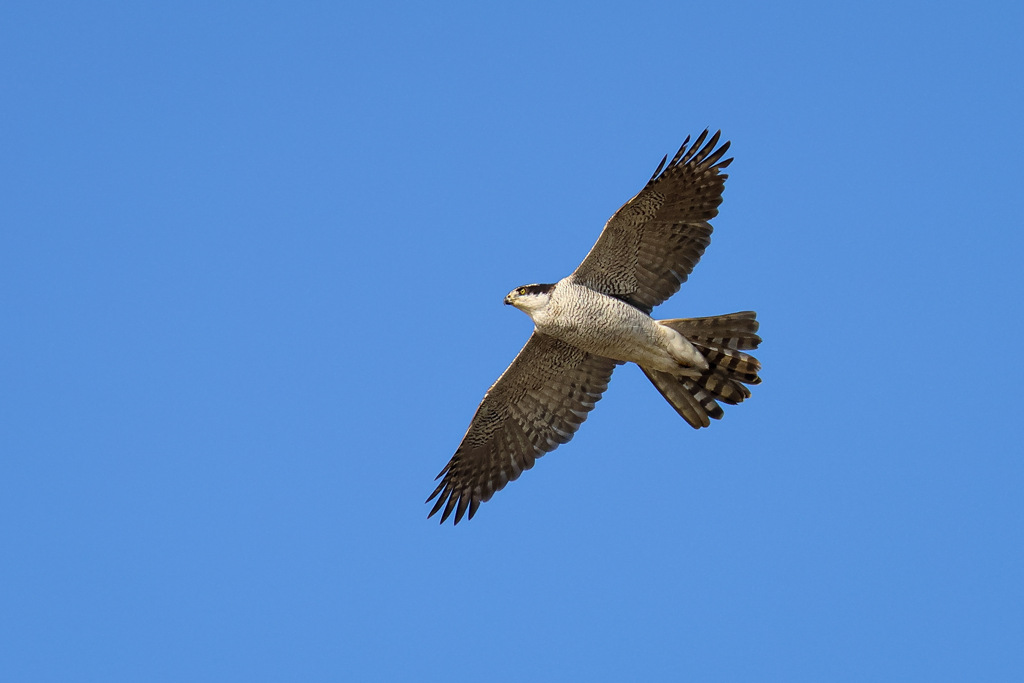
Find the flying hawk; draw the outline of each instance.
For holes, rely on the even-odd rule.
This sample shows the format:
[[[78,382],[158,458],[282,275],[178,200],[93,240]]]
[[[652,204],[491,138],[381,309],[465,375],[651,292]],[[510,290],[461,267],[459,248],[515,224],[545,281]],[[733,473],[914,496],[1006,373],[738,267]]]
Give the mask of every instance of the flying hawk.
[[[707,129],[688,148],[689,136],[669,163],[664,158],[645,187],[611,217],[593,248],[574,273],[556,283],[526,285],[510,292],[503,302],[527,313],[535,323],[534,333],[515,359],[484,396],[457,451],[438,476],[441,481],[427,501],[438,498],[428,517],[442,510],[442,523],[454,512],[456,525],[467,511],[472,519],[480,504],[535,464],[535,459],[569,441],[606,389],[614,367],[629,361],[637,364],[671,405],[694,428],[706,427],[724,414],[718,403],[736,404],[751,396],[746,384],[759,384],[760,363],[746,352],[761,343],[754,311],[702,318],[653,320],[650,311],[679,290],[711,241],[712,226],[707,222],[717,215],[730,158],[722,161],[730,142],[718,146],[720,131],[709,138]]]

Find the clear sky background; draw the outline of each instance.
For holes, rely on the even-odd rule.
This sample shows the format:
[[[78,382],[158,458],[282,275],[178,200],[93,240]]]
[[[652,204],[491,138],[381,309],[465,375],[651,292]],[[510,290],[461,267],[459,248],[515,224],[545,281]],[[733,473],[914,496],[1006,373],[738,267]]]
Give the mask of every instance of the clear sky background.
[[[1024,18],[1020,3],[508,3],[3,3],[0,16],[0,681],[653,680],[747,681],[1024,680],[1024,406],[1021,402]],[[546,457],[457,528],[425,519],[434,477],[455,450],[482,395],[529,337],[530,319],[501,302],[513,286],[557,280],[577,266],[614,210],[643,185],[663,155],[706,127],[722,129],[735,157],[711,248],[681,292],[654,312],[663,318],[758,310],[764,384],[707,431],[687,427],[634,366],[617,370],[605,397],[574,440]]]

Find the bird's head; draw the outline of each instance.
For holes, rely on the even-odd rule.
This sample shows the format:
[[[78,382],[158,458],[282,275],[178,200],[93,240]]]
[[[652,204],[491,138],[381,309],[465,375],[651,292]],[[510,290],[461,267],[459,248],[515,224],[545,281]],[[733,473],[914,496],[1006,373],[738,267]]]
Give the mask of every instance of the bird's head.
[[[512,305],[531,316],[545,309],[548,303],[554,284],[532,284],[517,288],[506,295],[504,301],[505,305]]]

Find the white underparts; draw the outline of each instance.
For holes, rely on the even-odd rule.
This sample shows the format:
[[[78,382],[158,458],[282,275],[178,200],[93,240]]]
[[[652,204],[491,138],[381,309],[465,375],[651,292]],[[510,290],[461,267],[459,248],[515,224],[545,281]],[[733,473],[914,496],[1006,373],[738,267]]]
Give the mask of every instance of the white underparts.
[[[697,377],[709,367],[705,358],[682,334],[652,318],[641,310],[622,300],[598,292],[572,281],[571,276],[556,283],[549,291],[520,293],[516,289],[505,299],[531,317],[538,332],[554,337],[595,355],[625,362],[633,362],[648,370],[655,370],[681,377]]]

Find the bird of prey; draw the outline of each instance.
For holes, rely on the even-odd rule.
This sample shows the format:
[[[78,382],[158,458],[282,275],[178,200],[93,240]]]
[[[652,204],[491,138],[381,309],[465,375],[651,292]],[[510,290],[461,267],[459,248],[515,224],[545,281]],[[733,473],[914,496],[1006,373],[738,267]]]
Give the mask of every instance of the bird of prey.
[[[615,366],[628,362],[636,363],[673,408],[696,429],[724,416],[719,403],[736,404],[751,396],[747,385],[759,384],[760,363],[747,352],[761,342],[753,310],[714,317],[654,320],[650,311],[678,291],[708,246],[727,175],[721,172],[733,159],[723,159],[730,142],[719,145],[720,131],[709,138],[707,129],[690,146],[687,138],[669,163],[665,156],[644,188],[610,217],[594,247],[572,274],[553,284],[532,284],[513,289],[503,301],[529,314],[536,327],[518,356],[485,394],[457,451],[438,476],[441,481],[427,501],[437,499],[428,517],[442,510],[442,524],[453,512],[456,525],[467,511],[471,519],[481,503],[534,465],[535,459],[569,441],[605,391]]]

